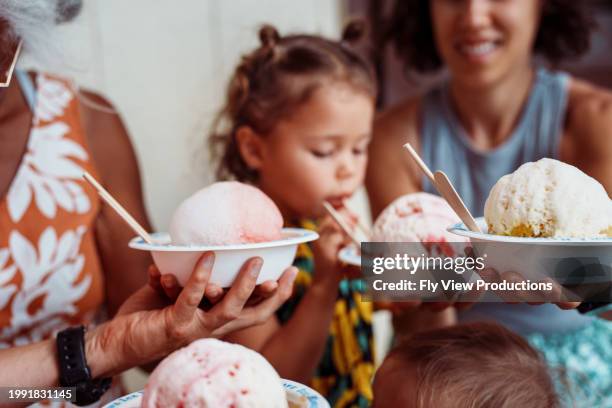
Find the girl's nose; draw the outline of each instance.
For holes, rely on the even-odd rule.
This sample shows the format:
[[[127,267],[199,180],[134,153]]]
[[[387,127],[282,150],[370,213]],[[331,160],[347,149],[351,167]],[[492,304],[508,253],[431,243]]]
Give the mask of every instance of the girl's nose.
[[[355,169],[354,157],[352,156],[351,152],[346,152],[340,156],[336,174],[338,179],[344,179],[352,177],[354,173]]]

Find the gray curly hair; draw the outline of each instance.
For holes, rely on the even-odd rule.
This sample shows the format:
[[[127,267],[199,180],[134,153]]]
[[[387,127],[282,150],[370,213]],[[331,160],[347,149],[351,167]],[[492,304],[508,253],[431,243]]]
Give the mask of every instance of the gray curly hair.
[[[18,39],[23,40],[23,51],[42,59],[52,59],[54,39],[56,34],[55,25],[69,21],[76,17],[82,8],[82,0],[0,0],[0,19],[6,22],[8,29],[2,34],[4,38],[0,38],[0,42],[5,44]]]

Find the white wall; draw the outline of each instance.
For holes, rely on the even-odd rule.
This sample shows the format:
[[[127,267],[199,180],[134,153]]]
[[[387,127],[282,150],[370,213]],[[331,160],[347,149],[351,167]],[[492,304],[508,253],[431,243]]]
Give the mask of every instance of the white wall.
[[[264,22],[272,23],[283,33],[306,31],[337,37],[341,21],[340,2],[327,0],[294,1],[272,0],[128,0],[85,0],[83,12],[75,22],[62,28],[64,44],[63,64],[59,70],[75,79],[79,84],[101,92],[113,102],[125,121],[139,156],[149,212],[156,230],[165,230],[172,211],[181,200],[198,188],[212,181],[205,144],[205,136],[213,116],[222,104],[226,82],[240,55],[257,45],[257,29]]]

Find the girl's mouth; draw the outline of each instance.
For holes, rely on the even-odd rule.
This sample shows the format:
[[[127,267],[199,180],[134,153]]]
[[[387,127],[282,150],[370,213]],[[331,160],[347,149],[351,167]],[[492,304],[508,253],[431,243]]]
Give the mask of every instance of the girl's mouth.
[[[345,200],[349,198],[351,196],[349,195],[339,195],[341,196],[336,196],[327,198],[326,201],[330,204],[336,209],[344,208],[345,204]]]

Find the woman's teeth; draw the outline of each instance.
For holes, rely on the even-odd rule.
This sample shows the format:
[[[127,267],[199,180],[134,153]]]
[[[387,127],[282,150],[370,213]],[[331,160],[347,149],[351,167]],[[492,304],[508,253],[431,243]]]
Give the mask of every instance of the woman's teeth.
[[[476,57],[485,55],[494,51],[498,47],[495,43],[491,41],[491,42],[480,43],[475,45],[462,45],[460,48],[461,51],[468,56],[476,56]]]

